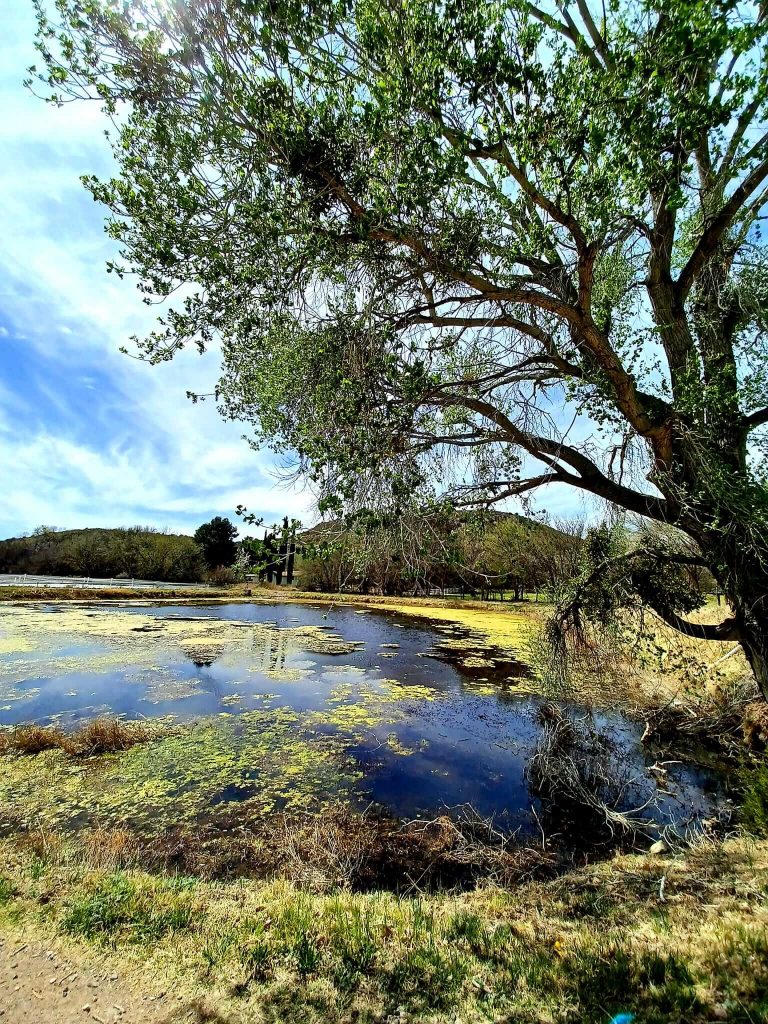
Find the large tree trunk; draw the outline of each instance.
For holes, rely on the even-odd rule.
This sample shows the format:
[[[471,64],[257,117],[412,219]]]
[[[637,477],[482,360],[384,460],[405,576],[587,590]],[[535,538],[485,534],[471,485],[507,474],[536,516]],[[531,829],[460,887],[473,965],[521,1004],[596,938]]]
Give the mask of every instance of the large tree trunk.
[[[750,623],[743,627],[742,637],[740,641],[754,674],[763,697],[768,701],[768,616],[764,612],[761,622]]]
[[[744,537],[733,522],[726,538],[722,538],[714,551],[709,544],[702,544],[702,548],[711,558],[711,567],[713,574],[723,590],[733,611],[734,635],[742,647],[763,697],[768,701],[768,567],[768,545],[762,537],[757,543],[762,550],[757,549],[754,530],[744,530]]]

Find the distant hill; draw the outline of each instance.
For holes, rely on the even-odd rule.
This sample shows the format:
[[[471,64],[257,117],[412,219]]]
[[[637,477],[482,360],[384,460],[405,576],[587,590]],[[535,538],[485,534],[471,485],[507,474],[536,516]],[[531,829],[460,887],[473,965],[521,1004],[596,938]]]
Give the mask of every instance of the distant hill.
[[[299,548],[303,555],[297,562],[297,578],[304,589],[327,591],[347,590],[390,594],[427,592],[449,588],[471,593],[511,592],[519,599],[525,592],[551,589],[574,573],[582,541],[582,531],[580,523],[544,523],[515,513],[492,510],[480,514],[464,512],[450,516],[408,520],[366,531],[346,529],[341,519],[322,522],[298,534]],[[325,555],[317,558],[313,547]]]
[[[179,582],[196,582],[205,578],[205,566],[200,548],[191,537],[158,531],[148,527],[135,527],[113,529],[93,528],[70,530],[40,527],[29,536],[0,540],[0,573],[75,576],[89,576],[99,578],[124,577]]]

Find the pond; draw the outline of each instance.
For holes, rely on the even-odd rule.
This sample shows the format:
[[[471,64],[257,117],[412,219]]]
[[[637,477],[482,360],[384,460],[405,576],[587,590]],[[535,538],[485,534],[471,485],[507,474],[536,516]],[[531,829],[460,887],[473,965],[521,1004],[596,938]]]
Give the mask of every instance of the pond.
[[[71,759],[55,750],[30,758],[5,758],[0,786],[0,807],[22,808],[29,817],[68,829],[87,824],[130,826],[148,833],[227,815],[234,819],[285,809],[316,809],[339,798],[361,808],[372,805],[398,818],[433,817],[468,805],[504,830],[536,833],[540,806],[525,770],[545,729],[541,699],[531,692],[526,665],[508,650],[489,647],[466,627],[339,605],[251,604],[176,606],[51,606],[4,606],[0,611],[0,727],[35,722],[70,729],[99,714],[162,720],[164,728],[155,741],[98,759]],[[640,745],[642,726],[619,715],[571,707],[569,715],[610,760],[615,807],[641,810],[651,836],[670,824],[680,831],[718,813],[725,794],[718,775],[679,761],[655,765],[655,756]]]

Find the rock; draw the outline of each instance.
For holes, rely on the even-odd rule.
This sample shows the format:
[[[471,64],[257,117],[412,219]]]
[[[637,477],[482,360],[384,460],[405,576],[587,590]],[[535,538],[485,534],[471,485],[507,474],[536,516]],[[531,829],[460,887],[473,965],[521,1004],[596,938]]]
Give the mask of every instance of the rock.
[[[649,854],[654,855],[661,855],[669,851],[669,847],[662,840],[658,840],[651,845],[649,849]]]
[[[729,1012],[727,1006],[721,1002],[713,1006],[712,1013],[713,1017],[718,1020],[727,1020],[729,1016]]]

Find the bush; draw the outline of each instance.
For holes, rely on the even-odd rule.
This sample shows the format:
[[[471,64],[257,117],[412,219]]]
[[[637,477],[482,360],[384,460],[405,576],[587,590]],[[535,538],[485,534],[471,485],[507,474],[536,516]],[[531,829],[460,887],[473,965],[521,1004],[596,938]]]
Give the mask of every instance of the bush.
[[[209,572],[208,577],[210,582],[217,586],[226,586],[231,585],[237,582],[236,572],[232,567],[222,566],[218,566]]]

